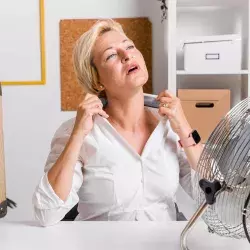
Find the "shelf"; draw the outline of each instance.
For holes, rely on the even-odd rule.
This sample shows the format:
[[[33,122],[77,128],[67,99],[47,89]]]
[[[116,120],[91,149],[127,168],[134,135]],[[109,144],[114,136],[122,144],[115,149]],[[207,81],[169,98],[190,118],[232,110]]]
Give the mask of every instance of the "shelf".
[[[247,70],[243,70],[235,72],[187,72],[184,70],[177,70],[177,75],[244,75],[249,74],[249,71]]]
[[[225,7],[227,8],[241,6],[247,4],[248,1],[246,0],[178,0],[177,3],[177,7],[215,7]]]

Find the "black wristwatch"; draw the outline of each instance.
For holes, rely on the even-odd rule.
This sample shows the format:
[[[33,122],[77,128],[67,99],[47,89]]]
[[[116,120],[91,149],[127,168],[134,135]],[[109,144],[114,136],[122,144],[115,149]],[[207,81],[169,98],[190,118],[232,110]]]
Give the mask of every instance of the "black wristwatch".
[[[189,137],[185,138],[183,138],[180,140],[179,141],[180,146],[184,148],[185,148],[196,145],[197,144],[201,141],[201,138],[198,132],[196,131],[198,130],[193,130],[189,135]]]

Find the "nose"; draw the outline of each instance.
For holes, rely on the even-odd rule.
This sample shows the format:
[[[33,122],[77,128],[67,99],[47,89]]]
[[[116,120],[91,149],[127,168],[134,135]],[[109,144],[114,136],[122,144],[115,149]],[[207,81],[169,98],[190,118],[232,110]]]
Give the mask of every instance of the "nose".
[[[127,62],[130,60],[132,60],[130,59],[134,57],[129,53],[129,52],[125,50],[124,52],[123,50],[122,57],[122,63],[126,63]]]

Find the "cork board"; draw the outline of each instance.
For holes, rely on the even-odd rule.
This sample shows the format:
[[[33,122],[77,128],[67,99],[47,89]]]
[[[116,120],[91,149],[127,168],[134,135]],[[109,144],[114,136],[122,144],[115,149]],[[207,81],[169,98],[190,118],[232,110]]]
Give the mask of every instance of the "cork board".
[[[60,20],[60,53],[61,87],[61,111],[72,111],[76,110],[84,95],[82,88],[77,82],[73,68],[72,59],[72,53],[74,45],[77,39],[95,23],[98,19],[73,19],[69,20]],[[127,36],[132,40],[143,55],[148,69],[149,74],[149,78],[148,82],[144,86],[144,93],[152,93],[152,27],[151,22],[146,18],[141,18],[119,18],[113,19],[121,24]]]

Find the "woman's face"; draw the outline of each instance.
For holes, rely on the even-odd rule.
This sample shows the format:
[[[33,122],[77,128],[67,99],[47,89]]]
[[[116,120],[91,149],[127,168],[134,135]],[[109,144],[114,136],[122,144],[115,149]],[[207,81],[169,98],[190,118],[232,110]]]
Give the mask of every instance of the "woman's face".
[[[104,86],[107,93],[112,93],[116,94],[121,93],[125,94],[132,90],[143,86],[147,82],[148,78],[148,73],[144,59],[140,51],[135,47],[134,43],[130,40],[123,34],[119,32],[115,31],[109,31],[100,36],[96,41],[95,45],[93,49],[93,61],[97,69],[99,76],[99,82]]]

